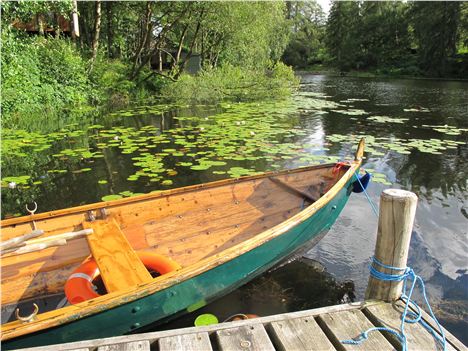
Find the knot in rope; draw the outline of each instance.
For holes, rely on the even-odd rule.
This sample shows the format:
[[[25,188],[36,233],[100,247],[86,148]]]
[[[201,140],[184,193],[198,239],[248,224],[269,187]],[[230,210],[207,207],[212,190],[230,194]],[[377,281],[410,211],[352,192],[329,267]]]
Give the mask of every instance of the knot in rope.
[[[414,323],[419,323],[431,334],[442,349],[446,351],[446,339],[443,329],[434,314],[427,298],[425,286],[423,279],[415,273],[413,269],[409,267],[395,267],[387,265],[381,262],[376,258],[372,256],[370,267],[370,273],[372,277],[384,281],[403,281],[403,289],[401,298],[405,303],[404,309],[401,318],[400,329],[396,330],[388,327],[373,327],[363,332],[354,339],[340,341],[344,344],[358,345],[368,339],[370,333],[376,331],[384,331],[390,333],[396,337],[402,346],[402,351],[408,351],[406,332],[405,334],[405,323],[413,324]],[[437,331],[422,319],[422,310],[415,301],[411,299],[414,289],[418,283],[422,292],[423,298],[432,318],[437,326]],[[384,268],[401,273],[394,274],[381,272],[378,268]],[[410,286],[408,290],[406,286]]]

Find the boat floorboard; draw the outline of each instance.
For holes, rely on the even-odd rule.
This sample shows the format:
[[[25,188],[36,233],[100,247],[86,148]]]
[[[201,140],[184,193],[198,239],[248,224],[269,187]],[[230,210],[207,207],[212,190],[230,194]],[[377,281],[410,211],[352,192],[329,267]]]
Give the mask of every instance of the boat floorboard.
[[[395,350],[401,349],[397,340],[389,333],[376,331],[369,334],[369,338],[360,345],[347,345],[340,341],[355,338],[369,327],[384,326],[399,327],[403,304],[399,301],[393,304],[376,301],[365,301],[367,302],[345,304],[252,319],[206,326],[137,334],[25,349],[37,351],[53,350],[60,351],[111,351],[155,350],[159,351],[192,350],[300,350]],[[419,324],[406,324],[406,330],[409,350],[438,350],[436,342],[430,333]],[[468,350],[460,341],[444,329],[447,342],[447,350]],[[423,318],[429,325],[434,323],[428,315],[423,312]]]

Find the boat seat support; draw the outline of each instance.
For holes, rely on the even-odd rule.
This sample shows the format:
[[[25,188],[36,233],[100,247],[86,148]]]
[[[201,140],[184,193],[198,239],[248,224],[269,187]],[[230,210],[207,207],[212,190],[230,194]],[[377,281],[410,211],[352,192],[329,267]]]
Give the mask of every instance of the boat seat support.
[[[293,194],[294,194],[303,198],[311,203],[313,203],[317,200],[305,192],[294,187],[276,178],[270,177],[268,177],[269,180],[286,190]]]
[[[148,271],[136,253],[133,249],[114,218],[109,218],[105,220],[97,220],[90,222],[83,222],[83,227],[93,229],[93,234],[87,236],[88,243],[94,259],[95,259],[101,273],[101,277],[108,292],[119,291],[134,286],[151,281],[153,279]]]

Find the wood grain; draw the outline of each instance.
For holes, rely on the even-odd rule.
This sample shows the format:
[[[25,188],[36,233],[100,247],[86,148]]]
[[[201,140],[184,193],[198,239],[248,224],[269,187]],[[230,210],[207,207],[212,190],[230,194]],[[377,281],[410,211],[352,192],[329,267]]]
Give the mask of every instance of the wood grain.
[[[191,278],[228,261],[262,244],[279,236],[312,216],[338,194],[352,177],[356,169],[360,166],[360,162],[355,162],[347,170],[341,178],[335,177],[325,185],[329,190],[313,204],[282,222],[240,242],[224,246],[222,251],[217,252],[187,266],[176,272],[169,273],[155,279],[149,284],[144,285],[141,289],[131,288],[110,294],[106,294],[83,306],[68,306],[59,310],[39,314],[36,321],[22,325],[15,322],[8,323],[2,326],[2,341],[32,332],[59,325],[63,322],[85,317],[102,311],[103,304],[109,309],[131,301],[136,298],[157,292],[179,282]],[[88,217],[85,211],[106,207],[109,216],[116,219],[131,245],[134,241],[141,245],[145,245],[143,236],[136,231],[132,233],[126,231],[133,224],[138,223],[140,214],[148,219],[159,220],[155,213],[159,211],[164,214],[164,209],[160,210],[154,206],[156,200],[166,203],[184,202],[184,198],[196,193],[203,194],[202,203],[207,204],[211,201],[215,188],[230,187],[239,190],[238,185],[243,184],[252,187],[252,183],[261,183],[264,178],[272,175],[288,177],[295,179],[297,174],[302,176],[296,178],[304,180],[307,176],[312,184],[316,178],[324,176],[330,178],[333,165],[323,165],[316,167],[309,167],[302,169],[242,178],[217,182],[168,191],[109,202],[82,206],[70,209],[50,212],[33,216],[37,223],[39,228],[45,230],[48,236],[62,232],[74,231],[82,229],[81,223]],[[10,237],[23,234],[29,231],[31,216],[27,218],[18,218],[2,221],[2,226],[6,228]],[[89,251],[84,249],[73,253],[72,257],[68,256],[63,260],[73,260]],[[35,282],[37,276],[43,274],[40,270],[30,275],[30,281]],[[51,252],[41,258],[43,263],[49,263]],[[280,206],[283,204],[272,202],[268,206]],[[37,282],[46,288],[45,279]],[[125,219],[125,223],[120,222],[121,218]],[[146,211],[141,212],[142,205]],[[323,185],[323,179],[318,180]],[[22,262],[27,266],[27,261]],[[83,240],[79,238],[76,242]],[[59,282],[55,280],[54,285]],[[32,257],[28,259],[37,259]]]
[[[208,333],[204,332],[204,333],[185,334],[168,337],[164,337],[159,339],[158,343],[159,347],[159,351],[209,351],[213,350]]]
[[[402,311],[403,313],[403,308],[400,306],[388,304],[381,304],[367,307],[364,312],[367,316],[375,325],[380,326],[388,327],[398,331],[400,330]],[[419,323],[405,323],[405,329],[408,345],[408,350],[436,350],[438,345],[436,341],[428,331]],[[391,341],[394,346],[399,347],[400,343],[393,334],[384,332],[384,335]],[[454,346],[447,344],[446,350],[455,350]]]
[[[391,350],[395,350],[394,346],[391,345],[380,332],[376,331],[369,334],[369,338],[360,345],[343,344],[342,340],[349,340],[357,337],[364,331],[374,326],[365,316],[360,310],[350,310],[350,311],[340,312],[329,314],[325,314],[318,317],[319,324],[333,344],[338,350],[374,350],[378,351]]]
[[[304,317],[306,318],[286,319],[282,321],[272,322],[269,329],[276,348],[281,351],[304,350],[326,350],[335,351],[335,349],[325,334],[321,329],[313,317]]]
[[[386,265],[406,269],[410,242],[417,203],[417,197],[414,193],[399,189],[387,189],[382,192],[380,199],[380,207],[376,246],[374,256],[380,262]],[[402,293],[403,281],[382,281],[370,275],[366,292],[366,299],[377,299],[389,302],[399,299]],[[398,275],[402,274],[403,270],[395,270],[383,268],[375,263],[372,263],[376,270],[387,274]]]
[[[152,281],[152,277],[131,246],[115,220],[111,218],[107,220],[98,220],[91,222],[84,222],[82,227],[93,229],[94,233],[86,237],[90,246],[93,257],[95,259],[100,271],[101,277],[108,293],[121,290],[144,283]]]
[[[259,351],[275,351],[275,348],[270,340],[266,331],[262,324],[254,324],[254,325],[238,327],[217,331],[216,335],[220,350],[225,351],[236,351],[240,350]]]
[[[97,348],[97,351],[150,351],[150,345],[149,341],[145,340],[146,341],[141,341],[125,343],[110,345],[101,346]]]

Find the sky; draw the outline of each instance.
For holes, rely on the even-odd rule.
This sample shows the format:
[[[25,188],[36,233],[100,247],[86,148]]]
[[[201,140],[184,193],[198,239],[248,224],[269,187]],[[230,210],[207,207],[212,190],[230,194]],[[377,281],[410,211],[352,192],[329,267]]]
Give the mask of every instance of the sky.
[[[318,4],[319,3],[326,14],[328,16],[329,11],[330,7],[330,0],[317,0]]]

